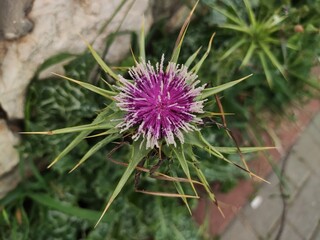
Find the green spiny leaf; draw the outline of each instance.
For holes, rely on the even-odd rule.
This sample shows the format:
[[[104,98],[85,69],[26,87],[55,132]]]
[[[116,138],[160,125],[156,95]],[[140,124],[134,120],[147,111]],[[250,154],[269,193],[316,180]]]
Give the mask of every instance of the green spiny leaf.
[[[150,148],[146,149],[146,144],[139,140],[134,142],[133,141],[132,148],[131,159],[125,171],[117,185],[110,198],[103,212],[97,222],[95,226],[97,226],[104,216],[111,205],[112,203],[121,191],[125,184],[128,180],[132,173],[135,169],[136,167],[143,158],[147,156],[147,155],[151,150]]]
[[[140,58],[141,60],[145,62],[146,61],[145,44],[145,32],[144,19],[143,21],[140,33],[139,42]]]
[[[178,159],[179,162],[184,172],[188,179],[193,190],[196,195],[197,196],[198,196],[197,192],[192,181],[188,165],[188,163],[185,157],[184,150],[184,146],[180,143],[179,142],[177,147],[172,147],[172,149],[175,155],[176,159]]]
[[[231,161],[225,157],[224,157],[222,153],[218,151],[216,147],[212,146],[209,142],[207,142],[201,134],[199,131],[198,138],[199,136],[200,140],[202,143],[199,147],[216,157],[224,161],[237,167],[253,176],[262,181],[269,183],[269,182],[260,177],[253,173],[249,170],[242,166],[232,161]]]
[[[197,174],[198,177],[203,186],[208,194],[210,199],[215,203],[217,204],[217,201],[214,194],[211,189],[209,184],[206,178],[199,167],[197,166],[198,164],[198,162],[192,150],[192,146],[190,145],[185,148],[186,155],[191,159],[192,159],[193,163],[192,165]]]
[[[178,193],[182,196],[181,198],[184,203],[186,206],[190,214],[192,214],[192,212],[187,199],[188,198],[184,197],[185,193],[180,182],[178,181],[174,181],[174,184]],[[172,173],[172,176],[176,177],[178,176],[174,173]]]
[[[88,130],[80,132],[75,138],[74,138],[72,142],[70,142],[66,148],[56,157],[48,167],[49,168],[59,161],[60,160],[79,144],[80,142],[92,132],[92,130]],[[100,122],[106,117],[109,112],[109,108],[105,108],[102,112],[98,114],[96,118],[94,119],[93,124]]]
[[[264,43],[261,42],[259,43],[262,49],[271,62],[278,70],[283,76],[286,80],[286,75],[283,67],[278,61],[276,57],[274,55],[270,50],[269,47],[264,44]]]
[[[209,54],[211,49],[213,39],[215,35],[215,33],[213,33],[210,39],[207,50],[199,62],[193,67],[191,71],[194,71],[192,72],[197,73],[201,67],[203,63]]]
[[[241,26],[245,26],[246,25],[244,21],[240,18],[238,16],[234,15],[231,13],[215,5],[211,7],[223,15],[236,24]]]
[[[47,69],[52,66],[67,60],[68,59],[70,60],[76,57],[77,57],[77,55],[68,53],[61,53],[52,57],[47,60],[42,64],[41,65],[38,69],[36,73],[37,74],[38,74],[43,71]]]
[[[247,0],[243,0],[247,11],[249,16],[250,21],[253,26],[256,25],[256,21],[255,16],[249,1]]]
[[[220,92],[232,87],[233,86],[250,77],[252,74],[249,75],[244,77],[240,79],[232,81],[228,83],[223,84],[216,87],[208,88],[204,89],[202,92],[201,99],[205,99]]]
[[[205,140],[200,131],[192,131],[194,132],[189,132],[186,134],[185,135],[185,143],[190,145],[199,147],[200,148],[210,152],[215,156],[219,158],[224,158],[224,156],[219,152]]]
[[[50,135],[63,134],[77,132],[88,131],[92,131],[97,130],[114,128],[117,124],[117,121],[123,117],[123,112],[119,111],[105,117],[105,118],[100,120],[99,122],[95,122],[95,121],[89,124],[80,125],[78,126],[70,127],[59,129],[41,132],[25,132],[21,134],[31,134]]]
[[[201,46],[198,50],[189,57],[185,64],[186,67],[189,67],[193,62],[197,56],[200,50],[201,50]]]
[[[245,39],[241,39],[241,40],[234,44],[231,48],[226,51],[220,59],[221,60],[223,60],[228,57],[241,46],[248,40]]]
[[[251,58],[253,54],[255,49],[256,49],[256,46],[254,42],[253,41],[250,45],[249,49],[247,51],[246,55],[243,60],[241,64],[240,68],[247,65]]]
[[[251,34],[250,28],[246,26],[240,26],[233,24],[224,24],[219,27],[233,30],[246,33],[249,34]]]
[[[99,216],[99,212],[97,211],[90,210],[72,206],[63,204],[61,201],[58,201],[52,198],[47,194],[28,193],[28,196],[35,201],[44,206],[48,207],[52,209],[55,209],[64,213],[68,214],[68,215],[77,217],[91,221],[96,221],[96,220]],[[101,221],[105,222],[111,219],[112,216],[108,216],[101,219]]]
[[[111,91],[100,88],[88,83],[76,80],[65,76],[54,73],[53,73],[54,75],[58,76],[67,80],[75,83],[89,90],[105,97],[109,99],[113,100],[115,99],[111,96],[114,96],[118,93]]]
[[[80,166],[83,163],[88,159],[95,153],[103,147],[114,140],[119,138],[120,136],[121,138],[121,134],[116,134],[108,136],[106,138],[102,140],[97,143],[88,151],[86,153],[82,158],[69,172],[70,173]]]
[[[270,88],[272,88],[273,84],[272,76],[271,75],[270,71],[268,67],[267,61],[266,61],[264,53],[259,51],[258,53],[263,69],[268,83]]]
[[[119,78],[105,62],[93,48],[86,40],[84,40],[89,50],[97,62],[103,70],[113,78],[118,81],[119,81]]]
[[[242,153],[250,153],[260,151],[275,149],[275,147],[241,147],[239,148]],[[217,151],[222,152],[220,153],[234,154],[238,153],[238,148],[236,147],[215,147]]]
[[[187,30],[193,14],[195,10],[197,5],[199,2],[199,0],[198,0],[190,12],[189,15],[185,21],[181,29],[178,37],[176,41],[175,47],[173,51],[172,56],[170,61],[175,63],[177,62],[179,57],[182,44]]]

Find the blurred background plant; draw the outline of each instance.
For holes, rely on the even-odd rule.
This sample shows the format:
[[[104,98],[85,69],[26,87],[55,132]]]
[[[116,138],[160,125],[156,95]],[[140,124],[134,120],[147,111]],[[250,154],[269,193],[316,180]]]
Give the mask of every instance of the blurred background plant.
[[[218,47],[216,54],[212,56],[212,61],[207,63],[208,69],[205,78],[211,78],[211,84],[216,85],[229,80],[229,78],[242,73],[253,73],[253,78],[235,89],[231,89],[224,94],[223,104],[228,111],[239,113],[248,119],[267,109],[275,113],[282,113],[288,105],[296,101],[300,101],[310,94],[308,86],[312,86],[319,91],[319,82],[309,74],[312,67],[319,64],[320,45],[319,38],[319,1],[306,2],[302,3],[298,1],[253,1],[243,0],[226,1],[204,0],[209,7],[200,21],[204,28],[211,27],[219,32],[215,43]]]
[[[208,41],[212,32],[217,32],[214,42],[214,49],[198,74],[201,79],[210,85],[215,86],[254,72],[250,79],[224,92],[221,100],[225,111],[237,115],[227,117],[233,121],[228,121],[229,128],[242,130],[240,136],[245,136],[245,130],[249,126],[255,129],[264,126],[263,119],[267,111],[280,117],[290,104],[304,100],[308,97],[319,93],[319,82],[311,77],[310,71],[313,66],[319,65],[320,43],[319,39],[320,1],[230,0],[226,1],[212,0],[204,0],[196,12],[196,16],[189,29],[180,55],[183,61],[196,51],[196,47]],[[89,139],[85,141],[49,171],[44,168],[67,144],[73,136],[69,134],[50,137],[24,136],[19,147],[21,154],[21,174],[24,178],[21,184],[5,198],[0,201],[0,235],[2,239],[62,239],[102,239],[205,239],[205,226],[198,228],[181,202],[176,200],[139,194],[134,194],[133,183],[127,185],[99,226],[94,229],[93,225],[101,213],[101,207],[114,188],[113,183],[123,174],[123,167],[107,161],[105,156],[111,151],[112,146],[97,152],[85,166],[70,174],[65,174],[97,140]],[[36,131],[77,125],[90,122],[97,111],[104,106],[104,99],[65,81],[52,78],[39,81],[36,75],[27,94],[25,117],[25,131]],[[102,73],[96,71],[96,64],[89,52],[79,56],[59,55],[44,63],[43,68],[69,57],[74,57],[72,61],[65,66],[66,75],[76,79],[86,79],[92,83],[98,84]],[[147,37],[147,59],[156,58],[171,51],[172,44],[177,36],[177,32],[168,33],[165,25],[166,19],[161,19],[154,26]],[[228,164],[216,160],[203,162],[202,169],[210,182],[218,181],[222,186],[221,190],[226,191],[236,184],[239,178],[244,177],[242,172]],[[208,127],[204,133],[211,142],[218,142],[227,146],[234,146],[234,142],[225,136],[225,131],[221,129],[214,132]],[[140,183],[155,191],[167,191],[173,186],[150,180]],[[129,154],[126,148],[113,154],[114,159]],[[133,59],[129,57],[119,64],[123,66],[133,65]],[[106,52],[114,39],[109,37],[106,41]],[[132,43],[134,50],[137,46],[136,37],[133,33]],[[240,141],[245,145],[249,140],[244,137]]]

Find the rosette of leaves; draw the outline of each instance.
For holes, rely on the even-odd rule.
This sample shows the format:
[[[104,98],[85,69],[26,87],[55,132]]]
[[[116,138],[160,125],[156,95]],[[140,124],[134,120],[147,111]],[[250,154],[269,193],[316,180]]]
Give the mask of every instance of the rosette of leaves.
[[[211,19],[209,22],[225,30],[227,40],[220,42],[226,50],[222,53],[220,59],[222,64],[233,69],[234,64],[237,60],[241,62],[240,71],[245,72],[244,68],[248,68],[253,72],[258,74],[262,72],[269,85],[275,93],[281,93],[285,96],[284,88],[291,87],[286,81],[294,84],[295,89],[290,89],[286,97],[290,97],[298,89],[305,83],[317,87],[310,77],[309,73],[316,56],[318,55],[314,49],[319,49],[319,44],[317,40],[319,38],[318,17],[318,10],[319,1],[311,1],[302,3],[298,3],[289,1],[285,3],[274,1],[255,1],[243,0],[239,1],[235,0],[227,1],[207,0],[203,1],[215,11],[211,13]],[[299,60],[302,55],[305,61]],[[257,76],[257,82],[262,77]]]
[[[118,144],[107,156],[113,163],[124,165],[126,169],[120,179],[109,199],[105,208],[97,223],[101,221],[112,203],[119,194],[131,176],[135,171],[135,191],[152,195],[181,198],[191,213],[187,198],[199,198],[197,185],[202,186],[219,209],[218,202],[199,166],[201,162],[194,151],[195,148],[210,154],[210,158],[214,157],[240,168],[251,176],[262,179],[250,171],[243,158],[242,153],[262,150],[268,148],[234,147],[222,147],[214,146],[206,140],[201,131],[202,127],[208,122],[214,122],[213,117],[224,113],[213,113],[212,107],[219,99],[214,97],[218,93],[239,83],[249,76],[214,87],[205,87],[198,78],[197,74],[210,51],[214,35],[210,38],[206,53],[196,62],[198,51],[193,54],[181,66],[178,62],[182,44],[192,15],[196,7],[196,4],[183,25],[177,40],[170,60],[166,63],[163,55],[160,62],[153,65],[145,59],[144,32],[142,27],[139,43],[139,60],[135,60],[136,66],[129,69],[130,80],[116,73],[104,62],[91,45],[87,44],[90,51],[99,65],[114,81],[113,85],[106,81],[106,88],[99,87],[64,76],[59,76],[105,98],[106,107],[99,112],[92,123],[83,125],[42,132],[33,132],[33,134],[44,134],[51,135],[73,133],[77,133],[76,137],[68,145],[52,162],[49,167],[57,163],[85,139],[99,136],[97,143],[91,147],[70,171],[74,171],[100,149],[112,143]],[[171,182],[175,185],[176,192],[158,192],[139,189],[139,180],[142,173],[146,173],[148,177]],[[113,152],[122,147],[130,148],[130,157],[124,161],[117,161],[112,158]],[[170,175],[158,171],[160,166],[172,162],[176,163],[177,169],[171,169]],[[235,162],[228,159],[225,154],[240,154],[242,162]],[[220,125],[225,128],[228,134],[230,133],[225,125]],[[179,172],[183,172],[184,176],[178,176]]]
[[[277,55],[276,56],[272,49],[274,46],[281,47],[281,41],[279,38],[279,33],[282,27],[283,22],[286,18],[285,14],[281,14],[281,8],[270,14],[256,16],[250,1],[248,0],[243,0],[243,4],[237,1],[229,1],[222,4],[218,1],[212,0],[207,0],[206,3],[224,17],[218,24],[221,28],[227,29],[234,34],[232,40],[229,44],[230,48],[221,56],[220,60],[225,61],[232,56],[235,55],[241,60],[240,68],[259,62],[262,67],[267,81],[270,87],[274,84],[272,75],[273,69],[277,70],[285,79],[287,76],[286,69]],[[293,47],[288,44],[284,47]],[[240,10],[245,8],[245,11]]]

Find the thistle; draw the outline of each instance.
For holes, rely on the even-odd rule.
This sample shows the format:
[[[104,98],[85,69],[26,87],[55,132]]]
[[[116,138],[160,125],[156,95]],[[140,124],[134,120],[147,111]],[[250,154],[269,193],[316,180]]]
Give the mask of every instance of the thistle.
[[[132,83],[119,75],[120,82],[124,85],[119,88],[120,92],[115,98],[118,102],[115,104],[121,109],[127,113],[122,123],[118,124],[117,127],[121,128],[121,132],[125,131],[133,127],[137,128],[136,133],[131,137],[135,140],[141,138],[146,141],[146,147],[149,148],[159,147],[159,141],[164,139],[167,144],[172,144],[176,147],[176,142],[175,138],[179,139],[182,144],[184,140],[183,132],[187,132],[198,129],[193,124],[203,123],[201,119],[196,117],[195,113],[203,113],[203,104],[204,100],[198,101],[196,99],[204,88],[204,85],[200,87],[195,87],[200,82],[194,73],[188,72],[188,68],[184,66],[180,66],[172,62],[169,63],[165,71],[163,70],[164,58],[162,55],[161,63],[156,63],[156,69],[149,63],[142,62],[130,69],[129,73],[135,83]]]
[[[75,83],[97,94],[104,96],[109,103],[90,124],[43,132],[35,132],[31,134],[61,134],[73,132],[79,132],[74,139],[56,158],[49,166],[50,167],[61,159],[83,140],[88,137],[103,136],[105,137],[89,150],[70,172],[73,171],[100,149],[115,141],[121,141],[126,137],[130,137],[129,145],[131,152],[130,158],[120,162],[109,159],[113,162],[127,167],[114,190],[97,224],[102,220],[104,215],[127,181],[134,171],[139,172],[148,172],[150,177],[173,182],[177,192],[165,193],[140,190],[135,186],[136,191],[147,194],[170,197],[177,197],[181,198],[191,213],[187,198],[199,198],[195,185],[200,185],[204,187],[212,201],[219,207],[218,202],[210,188],[210,186],[198,165],[201,164],[194,153],[194,147],[207,152],[213,156],[236,166],[250,175],[261,179],[249,170],[244,160],[242,166],[226,158],[224,154],[234,154],[262,150],[267,148],[214,147],[202,136],[201,129],[203,125],[203,118],[210,118],[214,115],[205,103],[218,93],[239,83],[250,76],[248,76],[219,86],[207,88],[198,78],[197,73],[210,51],[214,35],[210,39],[207,50],[196,64],[195,61],[200,49],[190,56],[184,64],[177,64],[182,43],[192,15],[196,7],[196,4],[183,25],[170,60],[166,63],[163,55],[159,63],[154,65],[146,61],[144,46],[144,32],[143,27],[140,36],[140,57],[139,63],[135,58],[136,66],[129,69],[130,79],[126,79],[122,75],[118,75],[103,61],[90,44],[87,43],[88,48],[102,69],[116,81],[115,86],[107,83],[108,89],[103,89],[87,83],[59,75],[58,76]],[[185,175],[184,177],[170,176],[157,171],[165,159],[171,159],[179,163]],[[147,159],[154,160],[154,154],[158,154],[158,160],[151,169],[145,168],[144,164]],[[183,183],[189,183],[194,195],[185,194]],[[89,135],[94,131],[101,131],[95,135]]]

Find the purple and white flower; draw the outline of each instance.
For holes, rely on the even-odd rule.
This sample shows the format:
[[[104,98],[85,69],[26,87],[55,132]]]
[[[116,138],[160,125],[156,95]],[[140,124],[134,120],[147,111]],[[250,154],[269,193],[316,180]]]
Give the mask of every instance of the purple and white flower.
[[[162,56],[161,62],[156,64],[155,69],[150,62],[142,62],[128,71],[133,80],[128,80],[119,75],[119,77],[123,86],[119,87],[120,93],[115,97],[117,106],[126,113],[124,120],[116,126],[121,129],[121,133],[131,128],[136,128],[136,132],[133,136],[134,141],[142,137],[146,142],[146,148],[159,147],[159,142],[163,139],[169,144],[176,145],[175,136],[179,139],[182,144],[184,140],[183,132],[188,132],[197,129],[195,125],[203,122],[194,114],[199,113],[203,113],[203,106],[204,100],[198,100],[197,98],[201,93],[205,86],[196,87],[199,82],[197,75],[189,71],[186,66],[177,64],[170,61],[165,70],[163,70],[164,56]]]

